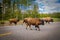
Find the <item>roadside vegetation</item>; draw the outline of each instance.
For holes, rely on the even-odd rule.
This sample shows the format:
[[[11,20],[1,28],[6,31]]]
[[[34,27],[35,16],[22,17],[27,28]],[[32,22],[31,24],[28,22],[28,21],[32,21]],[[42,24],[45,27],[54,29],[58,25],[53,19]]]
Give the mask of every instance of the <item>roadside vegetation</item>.
[[[0,2],[0,24],[4,22],[9,20],[11,18],[17,18],[21,20],[22,20],[27,17],[39,18],[48,17],[52,17],[56,23],[57,20],[58,21],[60,21],[60,12],[48,13],[39,13],[38,10],[38,4],[33,4],[31,3],[35,0],[12,0],[14,1],[8,0],[3,0],[1,4]],[[22,5],[26,7],[28,7],[32,5],[33,6],[32,10],[24,10],[24,12],[22,12],[21,6],[22,8],[21,4]]]

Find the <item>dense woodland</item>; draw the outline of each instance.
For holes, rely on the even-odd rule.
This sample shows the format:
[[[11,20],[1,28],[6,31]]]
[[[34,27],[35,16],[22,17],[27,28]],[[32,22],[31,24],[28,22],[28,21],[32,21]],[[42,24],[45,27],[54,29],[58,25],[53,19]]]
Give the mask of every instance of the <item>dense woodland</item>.
[[[32,5],[32,2],[35,0],[3,0],[1,4],[0,2],[0,20],[7,20],[11,18],[17,18],[21,20],[22,19],[26,18],[27,17],[40,18],[45,17],[49,17],[47,16],[54,18],[60,18],[60,12],[48,13],[39,13],[38,10],[38,5],[37,4],[33,4],[33,5],[33,9],[31,10],[25,10],[25,12],[22,12],[22,9],[20,8],[21,6],[19,5],[23,5],[27,7],[31,5]]]

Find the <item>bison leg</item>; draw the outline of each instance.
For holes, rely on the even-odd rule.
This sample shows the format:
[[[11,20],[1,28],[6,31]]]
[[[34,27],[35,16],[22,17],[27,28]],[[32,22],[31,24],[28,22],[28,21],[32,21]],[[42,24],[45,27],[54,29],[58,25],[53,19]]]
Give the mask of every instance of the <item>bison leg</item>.
[[[35,26],[36,29],[34,30],[37,30],[37,26]]]
[[[12,23],[13,22],[10,22],[10,26]]]
[[[26,30],[28,26],[28,25],[26,22]]]
[[[46,23],[48,22],[47,20]]]
[[[14,22],[15,26],[17,23],[18,22]]]
[[[49,20],[45,20],[46,23],[49,23]]]
[[[49,22],[48,22],[49,24],[51,23]]]
[[[50,22],[54,22],[52,18],[50,21]]]
[[[32,30],[31,25],[30,25],[26,23],[27,27],[26,25],[26,30],[29,26],[30,30]]]
[[[35,28],[38,28],[38,31],[40,31],[40,29],[38,25],[35,26]],[[37,30],[37,29],[36,29]]]
[[[48,24],[50,24],[50,21],[48,21]]]
[[[31,26],[29,25],[30,30],[32,30]]]
[[[27,27],[26,25],[26,29],[27,31]]]

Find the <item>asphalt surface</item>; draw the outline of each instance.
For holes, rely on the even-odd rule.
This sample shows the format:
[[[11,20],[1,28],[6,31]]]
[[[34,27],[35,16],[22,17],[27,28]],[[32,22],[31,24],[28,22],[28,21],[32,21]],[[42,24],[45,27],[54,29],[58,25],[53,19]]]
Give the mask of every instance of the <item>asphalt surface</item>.
[[[41,30],[39,31],[35,30],[35,27],[33,25],[32,28],[34,30],[30,30],[28,27],[28,30],[25,29],[26,25],[25,24],[21,25],[8,26],[6,26],[0,27],[0,40],[60,40],[60,22],[55,22],[53,23],[49,23],[51,24],[46,23],[45,25],[41,25],[39,26]]]

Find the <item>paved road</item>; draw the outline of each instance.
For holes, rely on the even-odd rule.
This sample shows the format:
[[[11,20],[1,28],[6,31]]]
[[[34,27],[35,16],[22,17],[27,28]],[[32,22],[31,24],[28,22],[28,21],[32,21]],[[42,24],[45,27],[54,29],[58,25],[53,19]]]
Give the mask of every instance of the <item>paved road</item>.
[[[0,27],[0,40],[60,40],[60,22],[56,22],[56,24],[54,21],[54,23],[42,25],[40,25],[40,29],[42,30],[39,31],[35,30],[34,26],[32,26],[33,30],[28,30],[30,29],[26,30],[25,27],[27,25],[20,25],[12,26],[8,26]]]

